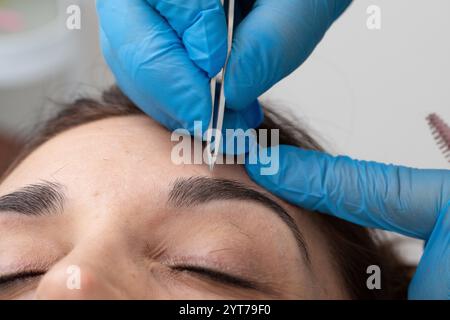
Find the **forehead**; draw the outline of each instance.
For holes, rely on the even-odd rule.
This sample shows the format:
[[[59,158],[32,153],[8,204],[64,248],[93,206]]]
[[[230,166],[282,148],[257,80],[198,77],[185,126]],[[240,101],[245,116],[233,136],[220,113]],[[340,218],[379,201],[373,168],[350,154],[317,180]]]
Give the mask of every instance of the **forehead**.
[[[210,172],[207,165],[175,165],[171,159],[172,149],[175,143],[171,141],[171,133],[151,119],[144,116],[121,116],[92,122],[69,130],[58,135],[39,147],[16,168],[0,187],[0,193],[4,193],[25,185],[44,179],[62,180],[65,184],[84,185],[88,188],[104,186],[109,188],[132,188],[136,190],[144,190],[151,186],[157,184],[161,186],[178,177],[189,177],[194,175],[220,177],[237,180],[255,186],[247,176],[243,167],[236,165],[216,166],[214,171]],[[87,179],[91,182],[86,186]]]

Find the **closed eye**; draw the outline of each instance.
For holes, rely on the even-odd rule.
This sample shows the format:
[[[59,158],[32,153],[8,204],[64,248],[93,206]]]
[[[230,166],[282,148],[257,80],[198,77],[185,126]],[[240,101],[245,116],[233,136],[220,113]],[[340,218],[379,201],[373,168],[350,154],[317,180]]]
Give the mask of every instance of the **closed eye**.
[[[203,267],[186,265],[179,265],[177,266],[171,267],[172,270],[182,272],[189,272],[194,273],[201,276],[209,278],[209,279],[223,284],[241,288],[245,289],[256,290],[260,289],[258,285],[252,281],[245,279],[232,275],[219,271]]]
[[[46,273],[43,271],[26,271],[10,275],[0,276],[0,293],[1,293],[7,290],[13,289],[21,285],[27,284],[28,282],[44,275]]]

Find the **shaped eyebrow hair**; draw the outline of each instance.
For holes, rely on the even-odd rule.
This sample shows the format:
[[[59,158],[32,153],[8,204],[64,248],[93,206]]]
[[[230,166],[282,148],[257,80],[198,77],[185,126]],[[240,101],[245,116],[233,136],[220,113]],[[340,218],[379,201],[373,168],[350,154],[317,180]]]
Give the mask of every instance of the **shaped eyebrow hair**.
[[[0,211],[12,212],[29,216],[38,216],[58,213],[62,213],[65,199],[64,189],[62,185],[54,182],[43,181],[43,182],[26,186],[12,193],[0,197]]]
[[[202,177],[193,177],[189,178],[180,178],[175,181],[169,194],[168,203],[176,207],[190,207],[207,203],[212,201],[221,200],[227,200],[250,201],[256,203],[265,207],[278,216],[289,228],[292,232],[303,255],[306,261],[310,264],[309,250],[302,234],[291,215],[281,206],[277,202],[267,195],[243,184],[237,181],[225,179]]]

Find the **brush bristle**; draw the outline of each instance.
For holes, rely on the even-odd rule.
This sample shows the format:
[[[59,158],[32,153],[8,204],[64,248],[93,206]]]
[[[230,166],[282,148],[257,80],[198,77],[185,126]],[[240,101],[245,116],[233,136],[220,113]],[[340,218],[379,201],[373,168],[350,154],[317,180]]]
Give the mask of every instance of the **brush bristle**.
[[[450,162],[450,128],[444,120],[437,115],[438,114],[433,113],[428,116],[427,120],[430,126],[431,130],[433,136],[436,141],[439,148],[443,153],[447,160]]]

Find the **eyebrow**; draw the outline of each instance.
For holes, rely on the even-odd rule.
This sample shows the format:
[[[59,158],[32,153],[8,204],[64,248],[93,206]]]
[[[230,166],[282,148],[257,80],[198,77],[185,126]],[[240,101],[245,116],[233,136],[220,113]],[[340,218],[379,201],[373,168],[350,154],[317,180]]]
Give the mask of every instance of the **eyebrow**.
[[[28,216],[40,216],[50,214],[60,213],[63,211],[65,199],[64,189],[62,185],[54,182],[44,181],[43,182],[26,186],[12,193],[0,197],[0,211],[19,213]]]
[[[169,194],[168,202],[176,207],[190,207],[207,203],[212,201],[225,200],[251,201],[265,207],[278,216],[289,228],[292,232],[303,255],[306,261],[310,264],[309,251],[303,235],[290,214],[285,209],[269,196],[264,193],[247,186],[237,181],[225,179],[202,177],[178,178],[174,183],[172,189]]]

